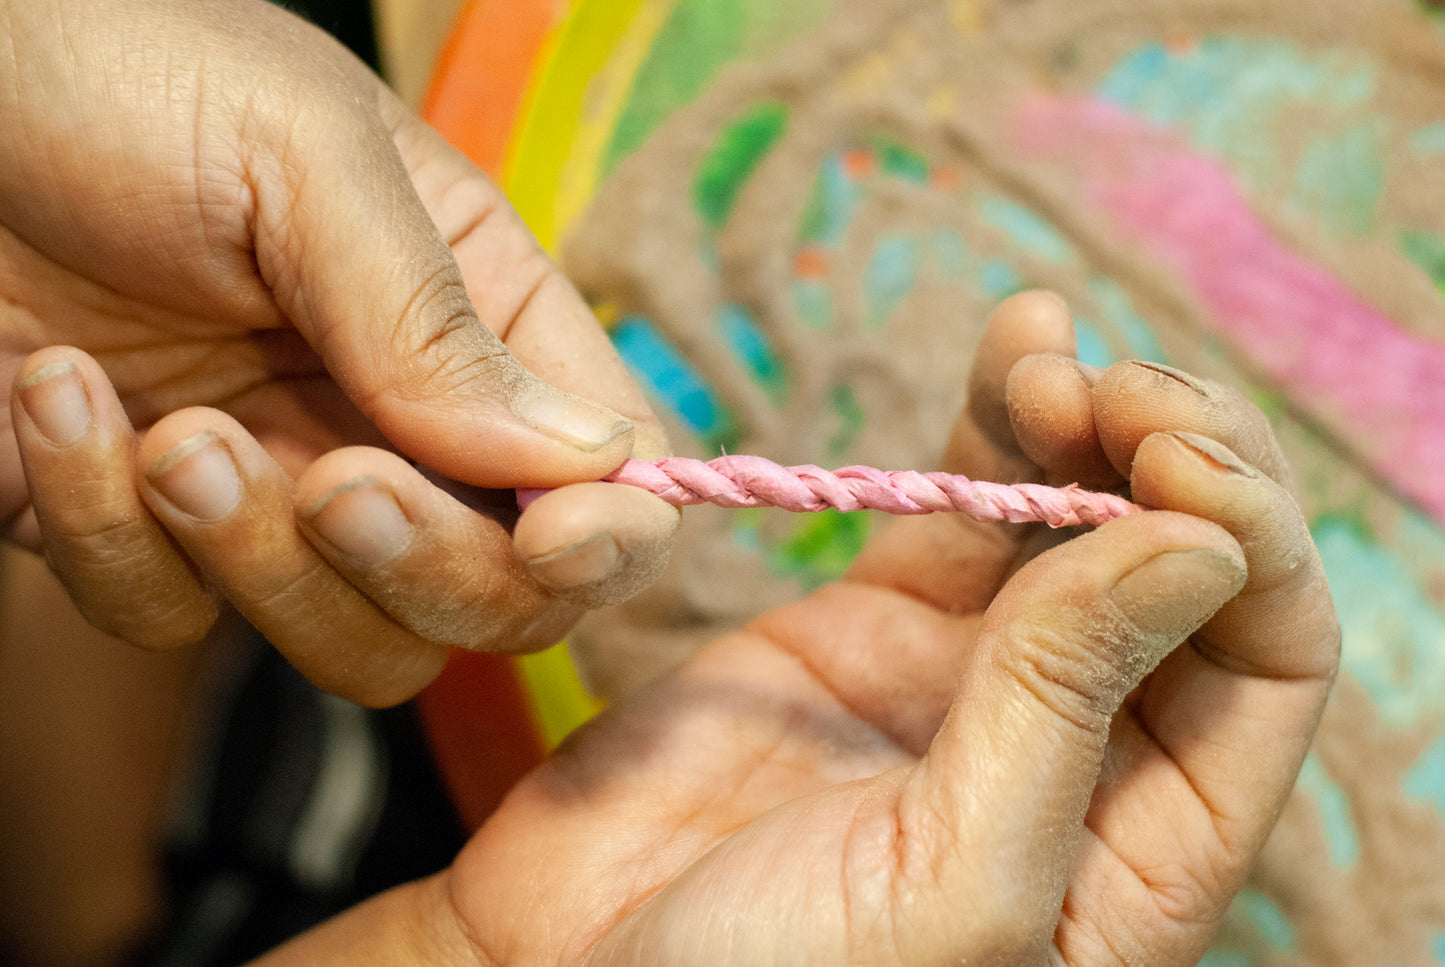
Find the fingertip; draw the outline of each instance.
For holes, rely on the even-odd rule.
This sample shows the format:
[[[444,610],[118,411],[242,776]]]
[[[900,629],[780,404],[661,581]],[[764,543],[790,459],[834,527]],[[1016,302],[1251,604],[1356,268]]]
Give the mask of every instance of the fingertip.
[[[1022,453],[1013,435],[1006,399],[1006,385],[1010,371],[1025,356],[1038,353],[1074,354],[1074,335],[1071,315],[1065,301],[1055,293],[1042,290],[1031,290],[1011,296],[996,307],[987,320],[970,373],[968,392],[968,410],[975,422],[993,444],[1005,453]]]
[[[1097,373],[1071,357],[1057,354],[1032,354],[1018,361],[1008,375],[1005,395],[1012,432],[1025,456],[1045,470],[1051,482],[1076,483],[1091,490],[1111,489],[1123,482],[1102,448],[1095,423],[1092,388]]]
[[[595,483],[560,488],[538,497],[520,518],[514,532],[514,545],[518,559],[534,579],[563,599],[589,608],[618,603],[636,595],[660,576],[669,559],[672,540],[680,519],[677,509],[640,489],[614,484]]]

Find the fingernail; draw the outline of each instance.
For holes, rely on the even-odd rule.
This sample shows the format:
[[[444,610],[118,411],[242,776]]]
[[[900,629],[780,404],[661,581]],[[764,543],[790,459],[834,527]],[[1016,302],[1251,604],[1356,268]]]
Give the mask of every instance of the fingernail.
[[[146,468],[146,476],[154,487],[177,508],[191,517],[204,521],[216,521],[228,515],[239,505],[242,494],[242,485],[231,454],[214,431],[204,431],[187,439]]]
[[[92,417],[88,397],[75,365],[69,361],[60,361],[43,367],[27,376],[19,383],[18,390],[24,409],[44,437],[54,446],[63,447],[78,441],[89,429]]]
[[[1150,371],[1186,386],[1201,396],[1207,397],[1210,395],[1207,387],[1203,382],[1189,374],[1177,369],[1161,364],[1148,361],[1130,360],[1129,365]]]
[[[601,582],[615,571],[621,559],[620,549],[615,539],[608,533],[599,533],[587,539],[527,561],[526,566],[534,578],[544,585],[556,591],[567,591]]]
[[[1259,472],[1243,462],[1231,451],[1216,441],[1202,435],[1179,431],[1167,432],[1167,435],[1192,452],[1198,457],[1218,470],[1253,478],[1259,476]]]
[[[576,396],[546,386],[524,390],[510,402],[514,413],[537,430],[584,452],[594,452],[606,446],[632,429],[632,423],[607,409]]]
[[[381,565],[397,557],[412,542],[413,528],[391,491],[378,478],[362,477],[329,491],[302,511],[302,515],[321,537],[343,554],[367,565]]]
[[[1203,548],[1161,553],[1123,576],[1110,591],[1109,600],[1143,633],[1176,643],[1195,630],[1243,587],[1247,572],[1243,559],[1223,552]]]

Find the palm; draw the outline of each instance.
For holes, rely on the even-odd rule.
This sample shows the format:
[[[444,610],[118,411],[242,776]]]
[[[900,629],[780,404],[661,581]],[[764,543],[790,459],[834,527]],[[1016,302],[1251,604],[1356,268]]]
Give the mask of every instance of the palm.
[[[1029,445],[1047,474],[1131,463],[1134,498],[1189,514],[1151,513],[1121,520],[1040,553],[1029,532],[938,517],[901,520],[880,533],[841,584],[762,617],[591,724],[514,792],[448,871],[451,895],[485,962],[613,965],[1033,963],[1194,963],[1281,808],[1325,697],[1339,646],[1326,587],[1288,492],[1261,473],[1221,470],[1234,455],[1191,450],[1153,424],[1195,427],[1222,416],[1193,388],[1144,368],[1122,365],[1095,388],[1088,409],[1034,407],[1016,427],[1029,440],[1070,441],[1069,425],[1086,428],[1090,447]],[[952,470],[1006,473],[1020,463],[987,441],[1009,430],[962,421]],[[1242,401],[1229,400],[1225,437],[1259,466],[1279,468],[1276,446]],[[1214,546],[1205,559],[1237,545],[1199,518],[1217,519],[1243,543],[1250,575],[1241,590],[1179,548]],[[1054,361],[1008,385],[1046,398],[1062,380]],[[978,366],[1007,372],[1013,360],[986,335]]]

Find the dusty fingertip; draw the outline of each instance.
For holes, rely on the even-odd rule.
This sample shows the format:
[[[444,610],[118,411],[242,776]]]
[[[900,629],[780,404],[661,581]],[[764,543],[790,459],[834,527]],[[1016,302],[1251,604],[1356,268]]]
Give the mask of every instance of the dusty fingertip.
[[[546,493],[537,499],[521,517],[514,532],[514,546],[520,563],[534,580],[565,601],[589,608],[618,603],[636,595],[660,576],[669,561],[671,543],[680,518],[678,511],[647,492],[615,484],[581,484]]]
[[[1247,569],[1243,553],[1236,546],[1168,551],[1158,554],[1121,577],[1110,590],[1108,599],[1134,627],[1147,636],[1157,638],[1160,649],[1169,649],[1202,625],[1243,588],[1247,579]]]

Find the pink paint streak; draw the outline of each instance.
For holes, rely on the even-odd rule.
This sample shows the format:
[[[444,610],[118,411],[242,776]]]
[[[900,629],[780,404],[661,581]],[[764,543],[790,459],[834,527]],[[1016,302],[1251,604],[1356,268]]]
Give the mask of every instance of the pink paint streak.
[[[1438,521],[1445,517],[1445,346],[1409,333],[1367,305],[1325,270],[1284,248],[1258,220],[1222,165],[1196,154],[1175,136],[1102,101],[1037,98],[1024,103],[1017,118],[1016,147],[1026,158],[1047,161],[1078,176],[1084,198],[1110,216],[1124,238],[1140,244],[1179,274],[1211,311],[1219,331],[1290,396],[1365,455],[1378,472],[1421,503]]]

